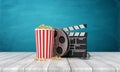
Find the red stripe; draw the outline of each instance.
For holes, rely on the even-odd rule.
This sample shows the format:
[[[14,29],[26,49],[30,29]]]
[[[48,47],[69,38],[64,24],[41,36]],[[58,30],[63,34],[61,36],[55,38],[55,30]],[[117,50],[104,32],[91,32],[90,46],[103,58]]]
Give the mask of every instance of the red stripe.
[[[51,48],[52,44],[52,32],[51,34],[52,30],[50,30],[50,47],[49,51],[50,55],[49,53],[49,58],[51,58],[51,55],[52,53],[51,54],[52,50],[51,52],[52,46]]]
[[[41,30],[41,37],[42,35],[41,40],[41,51],[42,53],[41,58],[43,58],[43,52],[44,54],[43,49],[43,30]]]
[[[48,31],[47,29],[46,36],[46,58],[48,58]]]
[[[45,44],[46,46],[46,40],[45,42],[46,38],[45,40],[46,36],[46,33],[45,35],[46,31],[45,29],[44,32],[44,58],[46,58],[46,50],[45,46],[46,48]]]
[[[38,34],[39,30],[37,30],[37,44],[39,40],[38,38]],[[39,57],[39,43],[38,45],[38,49],[37,47],[38,51],[37,50],[38,53],[38,59]]]
[[[36,33],[36,57],[38,57],[39,58],[40,55],[40,58],[45,58],[45,52],[46,52],[46,57],[48,59],[48,58],[51,58],[53,56],[53,45],[54,45],[54,31],[53,30],[50,30],[50,31],[46,30],[46,36],[45,36],[45,30],[37,30],[35,32]],[[39,32],[39,38],[38,38],[38,32]],[[45,45],[46,45],[46,51],[45,51]],[[46,38],[46,43],[44,43],[45,42],[45,38]],[[41,34],[42,34],[42,37],[41,37]],[[48,35],[49,32],[50,34]],[[38,42],[38,41],[40,41]],[[50,43],[48,44],[48,43]],[[44,44],[46,44],[44,45]],[[39,39],[39,40],[38,40]],[[38,43],[39,43],[39,44]],[[49,46],[48,45],[49,45]],[[48,49],[49,48],[49,49]],[[40,54],[39,54],[40,53]]]
[[[40,57],[39,50],[40,50],[39,45],[40,47],[39,41],[40,43],[39,37],[40,35],[38,35],[38,58],[40,58],[39,55]],[[37,30],[38,34],[39,34],[39,30]]]
[[[39,35],[38,36],[38,57],[40,60],[40,30],[38,30]]]
[[[43,32],[43,59],[45,57],[44,54],[44,29]]]
[[[52,41],[53,43],[52,38],[52,29],[51,31],[51,53],[50,58],[52,55]]]
[[[51,53],[50,50],[50,41],[51,37],[50,34],[51,36],[50,31],[49,29],[49,36],[48,37],[49,41],[48,42],[49,44],[48,49],[49,47],[48,54],[48,59],[50,54]]]
[[[53,31],[50,31],[50,53],[49,58],[51,58],[51,53],[52,55],[51,51],[52,53],[51,48],[52,43],[51,45],[52,41],[52,33],[51,32]]]
[[[39,55],[41,59],[42,55],[41,57],[42,54],[41,49],[41,30],[39,30]]]
[[[38,59],[40,55],[39,54],[39,49],[40,51],[39,46],[40,46],[39,42],[40,42],[39,38],[40,34],[39,36],[39,30],[37,30],[38,34],[37,37],[38,35],[38,40],[37,38],[38,42]]]
[[[36,56],[38,59],[38,32],[39,31],[35,30],[36,42]]]

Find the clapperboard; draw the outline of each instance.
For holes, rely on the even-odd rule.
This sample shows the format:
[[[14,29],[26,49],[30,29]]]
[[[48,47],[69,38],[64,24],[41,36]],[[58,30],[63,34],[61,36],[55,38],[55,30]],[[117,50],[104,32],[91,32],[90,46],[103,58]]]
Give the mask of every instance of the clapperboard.
[[[55,48],[56,50],[55,51],[58,56],[67,57],[75,57],[86,58],[87,56],[87,33],[85,32],[70,32],[70,31],[82,29],[86,28],[88,26],[85,24],[79,24],[81,25],[77,25],[73,26],[60,29],[55,29]]]

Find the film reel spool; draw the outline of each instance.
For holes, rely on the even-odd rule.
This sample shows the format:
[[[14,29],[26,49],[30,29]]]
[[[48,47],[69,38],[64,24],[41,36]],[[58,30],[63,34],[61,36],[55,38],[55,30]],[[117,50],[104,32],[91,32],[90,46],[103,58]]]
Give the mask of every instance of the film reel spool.
[[[57,29],[55,29],[54,40],[54,52],[55,54],[53,55],[61,56],[65,55],[69,49],[68,44],[69,46],[69,41],[68,36],[65,31],[64,31],[60,29],[55,28]]]

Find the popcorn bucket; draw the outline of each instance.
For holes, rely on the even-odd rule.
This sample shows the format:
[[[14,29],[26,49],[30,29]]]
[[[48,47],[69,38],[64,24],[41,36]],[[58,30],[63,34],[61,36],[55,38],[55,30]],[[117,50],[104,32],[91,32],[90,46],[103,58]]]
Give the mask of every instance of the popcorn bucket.
[[[35,29],[35,33],[36,43],[36,58],[40,60],[41,59],[50,59],[53,55],[53,51],[54,37],[54,29]]]

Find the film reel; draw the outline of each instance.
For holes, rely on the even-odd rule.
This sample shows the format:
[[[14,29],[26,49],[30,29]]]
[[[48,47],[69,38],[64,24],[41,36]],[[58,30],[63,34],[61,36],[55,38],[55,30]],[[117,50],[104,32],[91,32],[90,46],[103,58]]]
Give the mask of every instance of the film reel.
[[[53,55],[61,56],[65,55],[69,49],[68,44],[69,46],[69,41],[68,36],[65,31],[64,31],[60,29],[57,29],[56,27],[54,34],[54,52],[55,54]]]
[[[83,29],[87,27],[87,25],[85,24],[80,24],[82,25],[78,25],[64,28],[60,29],[56,28],[54,34],[54,51],[55,55],[63,57],[77,57],[85,59],[87,59],[91,56],[87,53],[87,33],[85,32],[68,32],[71,31],[81,29]]]

